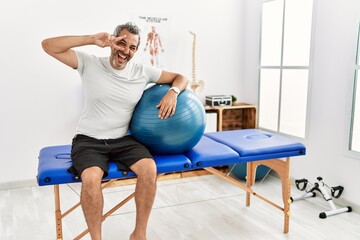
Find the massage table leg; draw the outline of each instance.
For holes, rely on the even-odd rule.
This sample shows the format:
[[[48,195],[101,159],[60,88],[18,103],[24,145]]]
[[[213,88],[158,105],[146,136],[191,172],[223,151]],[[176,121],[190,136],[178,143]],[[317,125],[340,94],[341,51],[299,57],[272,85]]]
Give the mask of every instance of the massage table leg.
[[[54,185],[54,189],[55,205],[55,214],[56,222],[56,239],[58,240],[62,240],[62,217],[60,205],[60,196],[59,185]]]
[[[241,188],[246,191],[246,206],[250,206],[250,195],[253,195],[257,197],[279,209],[284,212],[284,225],[283,232],[288,234],[289,228],[290,204],[290,180],[289,176],[290,158],[288,157],[285,161],[278,159],[265,160],[249,162],[247,164],[247,170],[246,185],[214,168],[210,167],[204,169],[209,172]],[[281,181],[282,187],[282,198],[284,206],[282,207],[253,191],[251,187],[254,185],[255,179],[255,175],[256,169],[258,165],[263,165],[267,166],[276,172],[279,176]]]
[[[255,182],[256,167],[254,163],[255,162],[248,162],[246,166],[247,166],[247,168],[246,183],[247,187],[251,189]],[[250,206],[250,192],[247,191],[246,194],[246,206]]]
[[[260,165],[264,165],[268,167],[277,173],[280,178],[282,185],[282,195],[283,207],[281,207],[269,201],[269,203],[283,211],[284,215],[284,228],[283,232],[288,234],[289,230],[290,204],[291,202],[290,198],[291,194],[291,183],[289,170],[290,168],[290,159],[288,156],[284,161],[279,159],[265,160],[250,162],[248,164],[250,174],[249,181],[247,180],[248,187],[251,187],[254,183],[256,167]],[[251,194],[247,193],[247,204],[251,205],[250,204],[250,195]]]

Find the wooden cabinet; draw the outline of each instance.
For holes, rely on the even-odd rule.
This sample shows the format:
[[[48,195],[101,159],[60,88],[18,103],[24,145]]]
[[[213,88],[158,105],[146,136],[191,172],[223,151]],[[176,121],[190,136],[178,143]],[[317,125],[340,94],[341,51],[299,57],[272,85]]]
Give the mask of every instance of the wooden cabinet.
[[[257,115],[256,110],[257,112],[256,106],[244,103],[237,103],[231,106],[218,107],[205,106],[205,110],[208,114],[208,112],[213,112],[217,113],[217,131],[230,130],[240,129],[257,128]]]

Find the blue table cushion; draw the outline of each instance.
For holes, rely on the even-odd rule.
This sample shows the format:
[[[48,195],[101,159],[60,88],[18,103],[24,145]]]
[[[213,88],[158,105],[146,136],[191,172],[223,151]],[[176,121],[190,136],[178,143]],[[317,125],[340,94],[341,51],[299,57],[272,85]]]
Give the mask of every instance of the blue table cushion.
[[[291,139],[260,130],[256,129],[245,129],[243,130],[235,130],[219,132],[205,133],[205,137],[206,136],[220,143],[224,144],[228,146],[237,152],[240,156],[241,162],[246,162],[250,161],[295,156],[301,155],[305,155],[306,149],[304,145]]]
[[[205,133],[197,144],[189,151],[183,154],[167,155],[153,155],[157,165],[157,169],[158,173],[163,173],[180,172],[199,168],[220,166],[259,160],[305,155],[306,150],[304,145],[287,138],[267,132],[255,129],[246,129],[244,130],[235,130],[209,133]],[[63,145],[42,148],[39,155],[38,176],[37,175],[39,186],[69,183],[79,181],[74,175],[67,171],[72,165],[70,154],[71,150],[71,145]],[[131,171],[119,171],[115,163],[111,162],[108,171],[108,176],[104,179],[115,179],[135,177],[135,174]]]
[[[46,147],[41,149],[39,154],[38,175],[37,177],[39,186],[45,185],[49,185],[61,183],[75,182],[74,175],[66,170],[72,165],[70,155],[71,149],[71,145],[61,145],[57,146]]]
[[[75,178],[73,174],[67,171],[72,165],[70,153],[71,151],[71,145],[61,145],[59,146],[52,146],[41,149],[39,156],[38,175],[37,177],[39,186],[69,183],[80,181],[80,180]],[[180,154],[174,155],[153,155],[157,166],[158,173],[167,173],[190,170],[192,165],[191,161],[184,155]],[[104,180],[113,179],[135,177],[136,175],[131,171],[119,171],[117,166],[114,162],[110,162],[108,172],[108,176],[104,178]]]
[[[193,169],[199,168],[217,166],[221,166],[236,163],[240,161],[239,154],[227,146],[211,139],[211,138],[204,136],[203,135],[199,142],[189,151],[184,154],[192,161]]]

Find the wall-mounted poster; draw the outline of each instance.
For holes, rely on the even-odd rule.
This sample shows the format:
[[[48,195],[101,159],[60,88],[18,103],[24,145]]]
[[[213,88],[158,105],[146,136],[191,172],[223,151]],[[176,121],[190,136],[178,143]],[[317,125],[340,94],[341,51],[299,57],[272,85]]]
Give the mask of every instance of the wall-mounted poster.
[[[135,17],[134,22],[140,27],[141,31],[141,40],[139,48],[137,53],[139,62],[140,61],[143,63],[152,65],[156,67],[163,68],[167,66],[167,56],[170,51],[168,42],[169,28],[169,21],[167,17],[166,17],[140,15]]]

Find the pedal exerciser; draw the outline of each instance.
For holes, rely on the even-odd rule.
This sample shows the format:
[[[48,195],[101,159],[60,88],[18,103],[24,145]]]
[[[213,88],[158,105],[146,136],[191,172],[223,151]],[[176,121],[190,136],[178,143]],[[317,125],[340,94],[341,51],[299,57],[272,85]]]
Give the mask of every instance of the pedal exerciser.
[[[322,194],[323,198],[329,203],[331,210],[324,212],[319,213],[319,218],[324,219],[328,217],[329,216],[346,212],[351,212],[352,210],[353,209],[349,206],[340,208],[337,208],[333,202],[332,197],[336,198],[340,197],[344,189],[344,187],[342,186],[330,187],[323,182],[323,178],[321,177],[317,177],[317,182],[313,183],[315,184],[310,183],[307,179],[301,179],[295,180],[296,187],[301,191],[305,191],[305,193],[290,197],[291,201],[291,202],[311,197],[316,197],[316,192],[314,191],[317,191]],[[308,190],[306,189],[308,184],[309,182],[312,186],[313,187]],[[331,195],[328,193],[327,188],[331,191]]]

